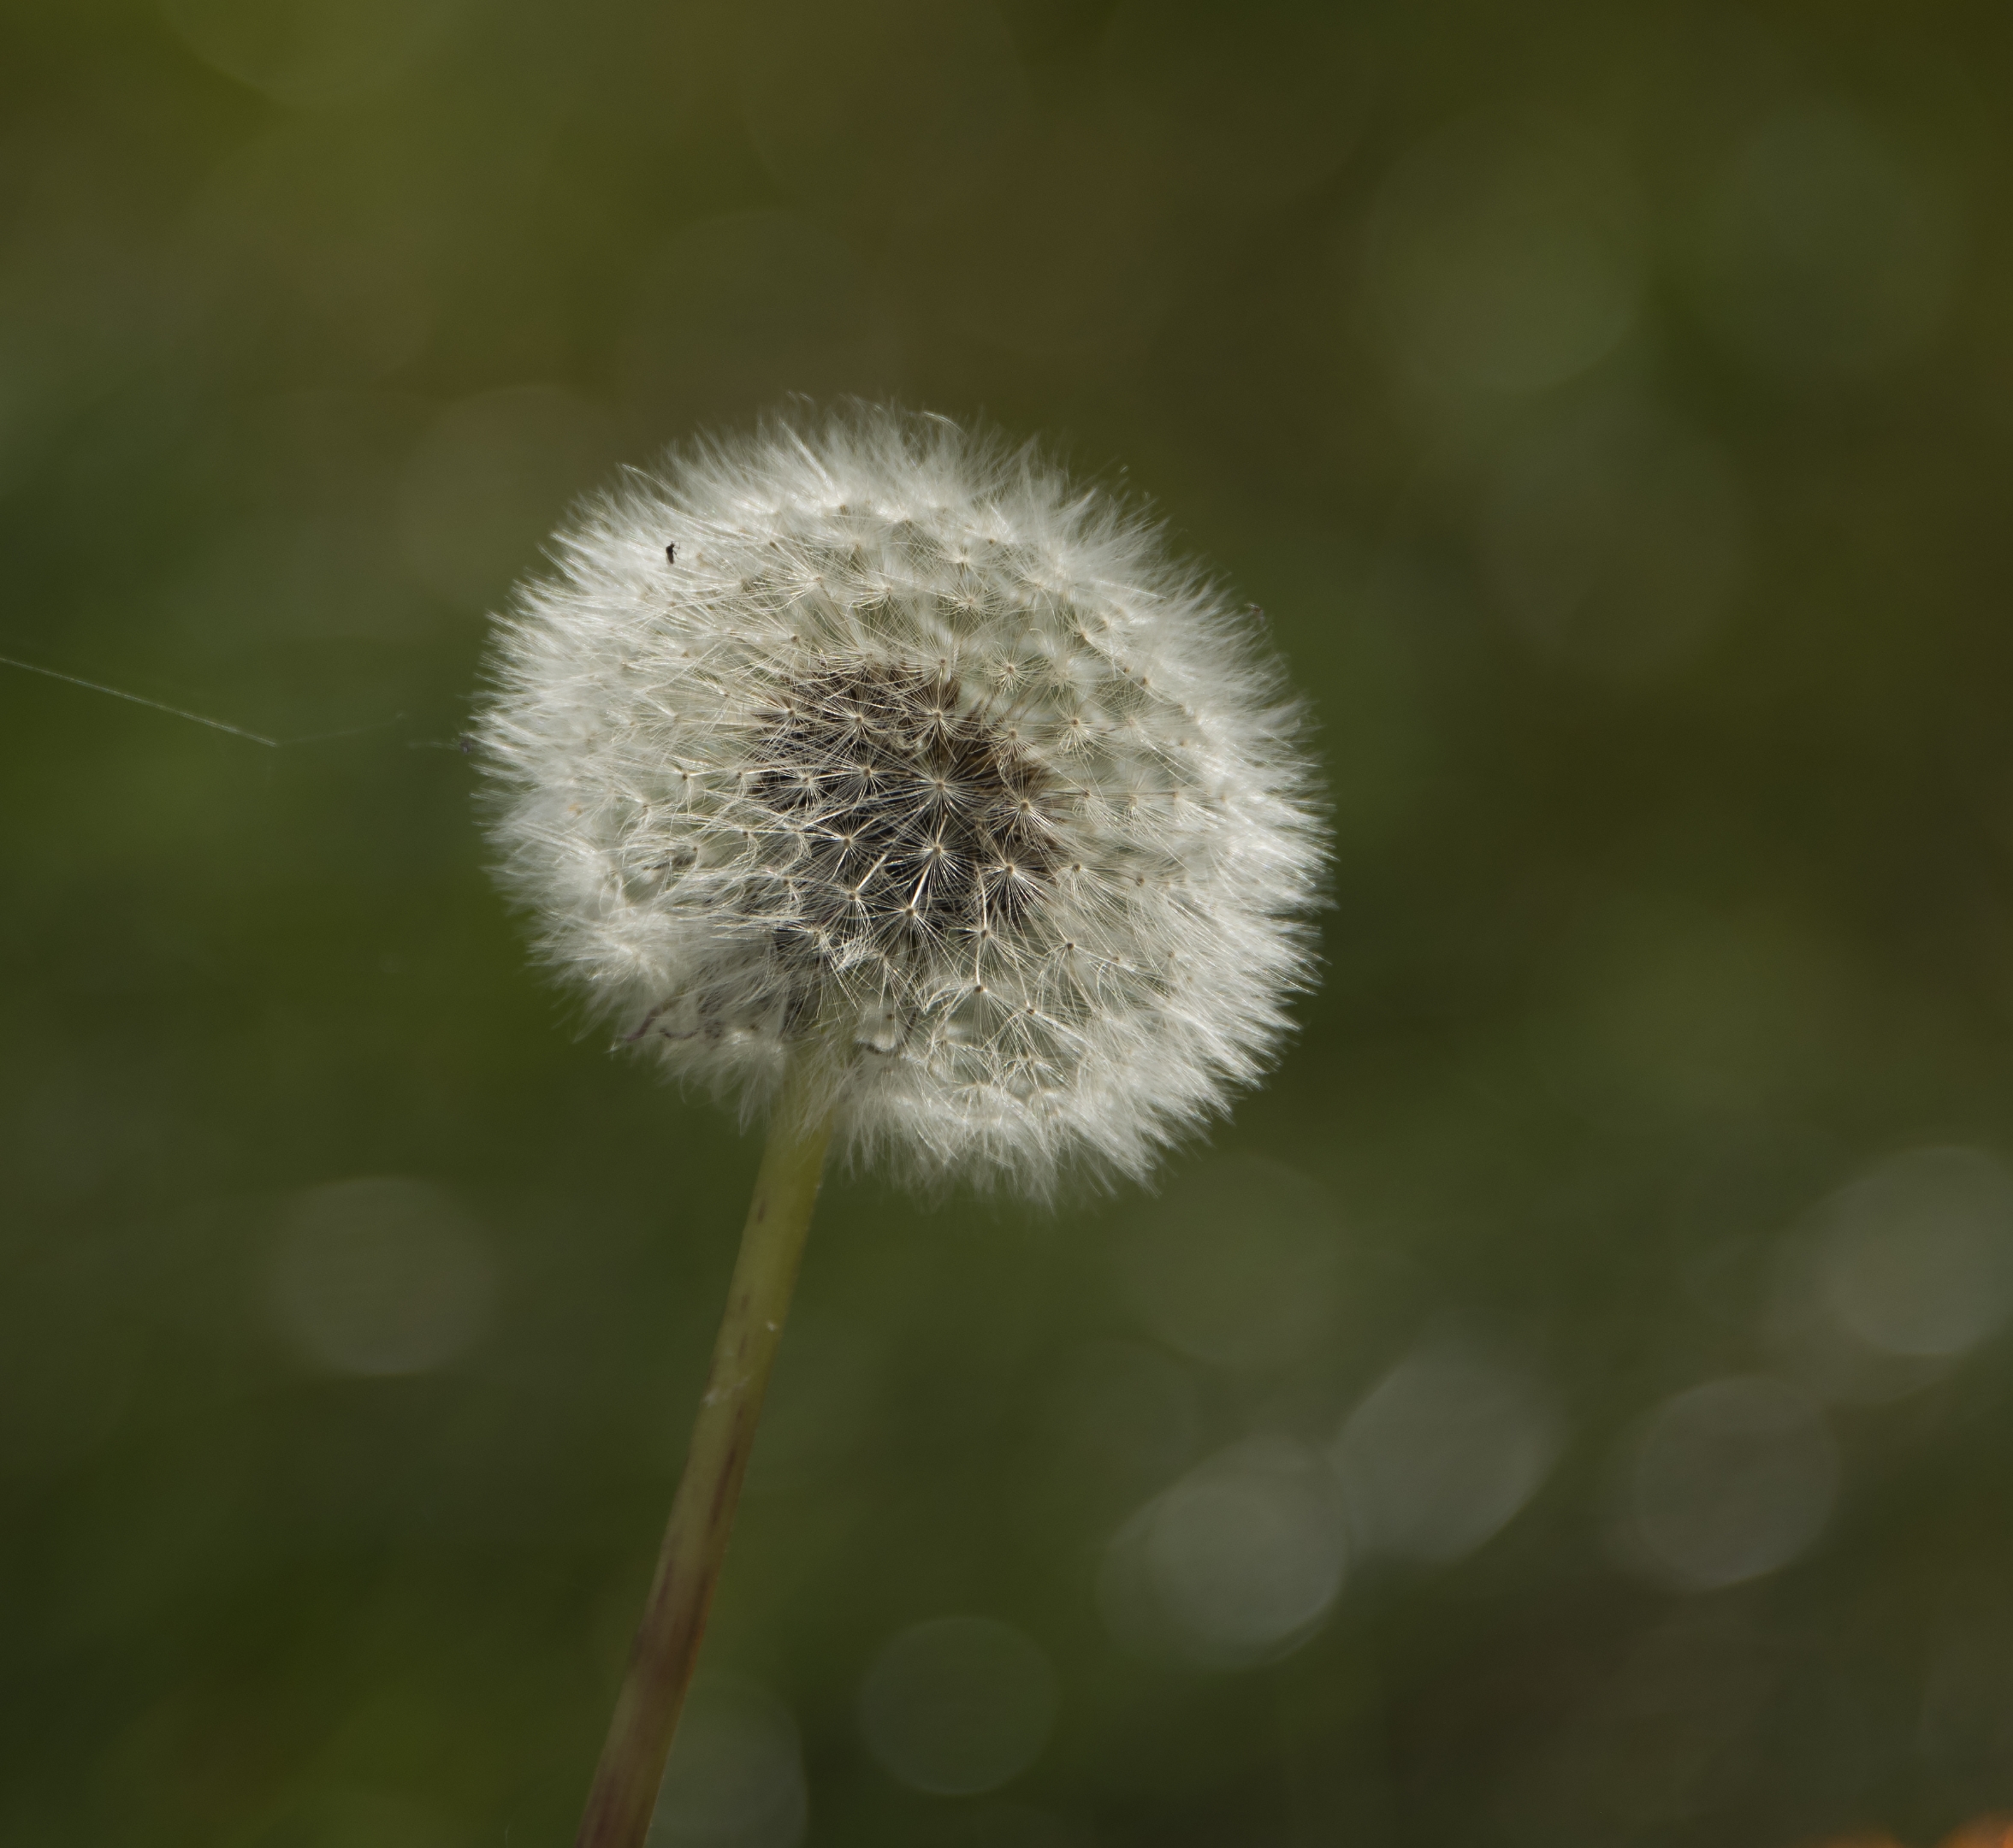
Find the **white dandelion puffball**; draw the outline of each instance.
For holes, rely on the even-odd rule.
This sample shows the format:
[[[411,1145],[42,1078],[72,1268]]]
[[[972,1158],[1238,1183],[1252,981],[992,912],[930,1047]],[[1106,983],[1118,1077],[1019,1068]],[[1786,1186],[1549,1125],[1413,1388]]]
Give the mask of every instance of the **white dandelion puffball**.
[[[1283,1004],[1311,968],[1307,918],[1325,856],[1299,711],[1256,643],[1254,621],[1193,567],[1169,561],[1156,527],[1042,459],[937,418],[862,407],[682,451],[589,502],[553,542],[555,574],[523,585],[499,629],[481,734],[506,881],[539,921],[541,950],[631,1042],[652,1048],[674,1073],[766,1108],[795,1060],[808,1112],[835,1111],[836,1146],[919,1183],[1008,1182],[1040,1195],[1066,1170],[1144,1175],[1159,1151],[1258,1075],[1288,1025]]]

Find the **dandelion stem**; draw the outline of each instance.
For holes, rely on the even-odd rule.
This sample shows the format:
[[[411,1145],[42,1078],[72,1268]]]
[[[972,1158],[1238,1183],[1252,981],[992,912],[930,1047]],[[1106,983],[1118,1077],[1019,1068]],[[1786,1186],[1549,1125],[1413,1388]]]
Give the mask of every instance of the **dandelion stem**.
[[[829,1117],[806,1128],[800,1091],[792,1084],[779,1104],[759,1171],[711,1366],[648,1597],[576,1843],[576,1848],[642,1848],[722,1565],[775,1353],[781,1336],[816,1197],[831,1128]]]

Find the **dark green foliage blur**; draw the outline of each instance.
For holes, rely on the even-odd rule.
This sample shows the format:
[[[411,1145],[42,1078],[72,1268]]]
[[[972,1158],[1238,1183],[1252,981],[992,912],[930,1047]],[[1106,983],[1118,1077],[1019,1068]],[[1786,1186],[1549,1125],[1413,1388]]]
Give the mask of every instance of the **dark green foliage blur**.
[[[575,494],[672,441],[804,394],[887,396],[1050,439],[1085,471],[1140,494],[1257,604],[1317,714],[1338,844],[1323,982],[1280,1073],[1150,1199],[922,1207],[858,1175],[831,1179],[656,1848],[1792,1848],[1861,1831],[1921,1848],[2013,1798],[2013,1303],[2003,1158],[2013,1149],[2013,200],[2004,6],[927,0],[14,0],[0,44],[0,652],[278,743],[3,666],[5,1040],[0,1042],[0,1844],[56,1848],[528,1848],[570,1841],[672,1486],[756,1152],[730,1119],[579,1033],[488,881],[461,735],[478,682],[486,619]],[[1452,1369],[1483,1383],[1442,1417],[1403,1396]]]

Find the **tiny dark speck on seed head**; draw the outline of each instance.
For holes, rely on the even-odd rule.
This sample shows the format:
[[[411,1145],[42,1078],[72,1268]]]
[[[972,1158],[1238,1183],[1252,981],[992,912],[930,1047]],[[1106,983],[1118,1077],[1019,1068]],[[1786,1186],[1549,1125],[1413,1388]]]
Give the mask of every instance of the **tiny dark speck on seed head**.
[[[666,551],[668,562],[675,565],[677,548],[676,542],[666,544]]]

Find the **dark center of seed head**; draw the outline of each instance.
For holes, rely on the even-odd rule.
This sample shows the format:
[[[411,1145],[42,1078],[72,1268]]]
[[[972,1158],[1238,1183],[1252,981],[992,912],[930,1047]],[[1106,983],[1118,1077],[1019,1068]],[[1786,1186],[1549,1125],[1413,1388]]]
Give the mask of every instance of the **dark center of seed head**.
[[[1051,881],[1056,864],[1052,832],[1041,801],[1047,779],[1039,766],[985,714],[961,709],[959,682],[944,672],[892,666],[836,670],[797,682],[777,704],[755,745],[751,795],[790,821],[802,844],[784,874],[791,898],[784,940],[827,953],[838,945],[902,954],[929,942],[963,942],[1016,922]]]

